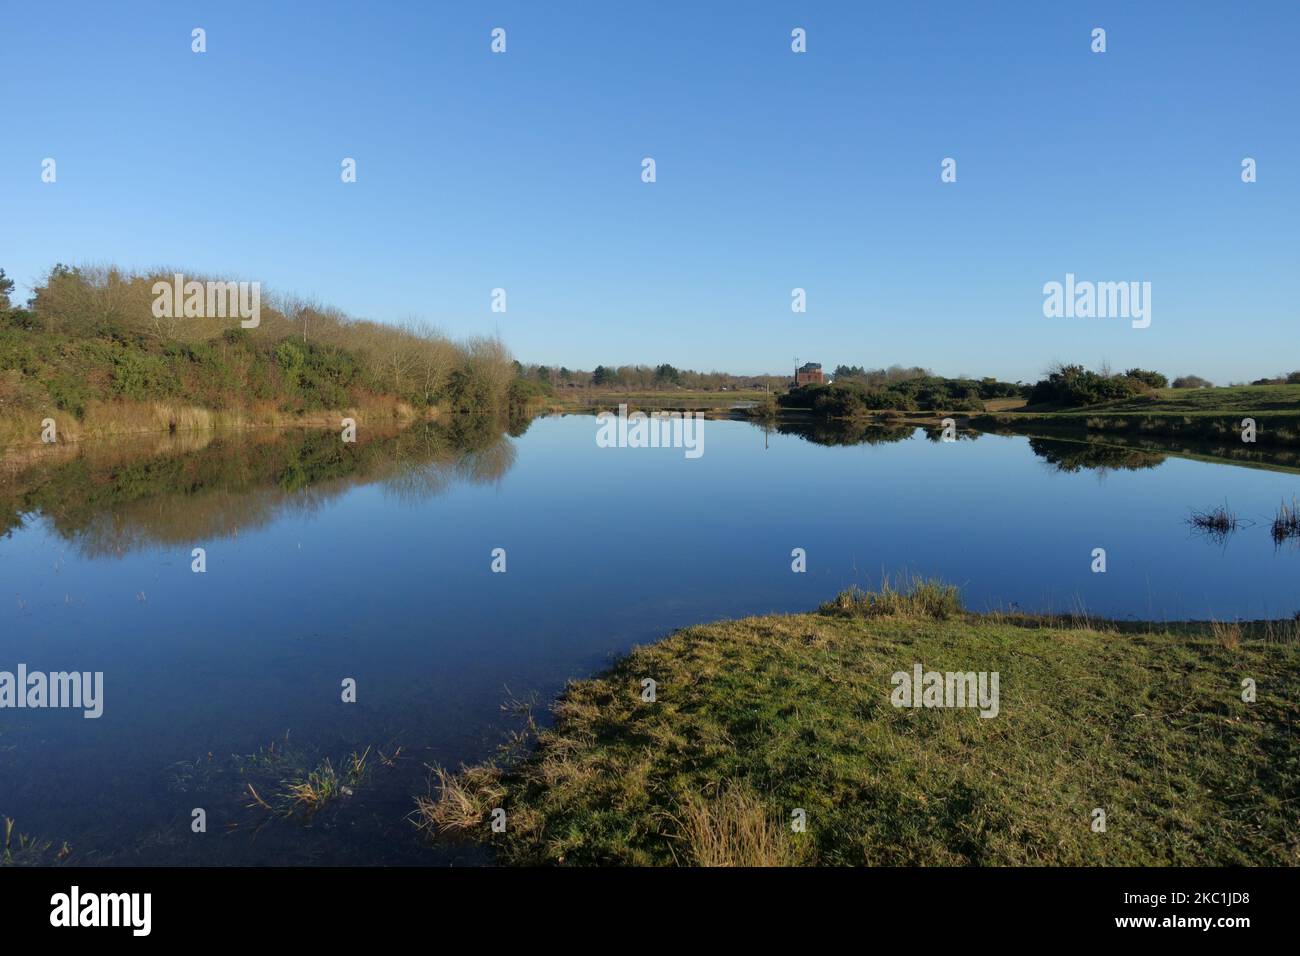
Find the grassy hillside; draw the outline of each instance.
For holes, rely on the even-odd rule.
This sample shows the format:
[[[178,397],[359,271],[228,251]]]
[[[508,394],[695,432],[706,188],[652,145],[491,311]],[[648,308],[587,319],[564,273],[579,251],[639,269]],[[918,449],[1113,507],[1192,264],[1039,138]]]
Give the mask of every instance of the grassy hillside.
[[[443,777],[418,802],[418,821],[436,838],[464,832],[492,841],[503,861],[523,864],[1142,865],[1192,864],[1293,865],[1300,863],[1300,736],[1300,650],[1294,622],[1268,626],[1120,625],[967,615],[954,608],[950,590],[922,588],[920,597],[887,596],[883,604],[848,595],[817,614],[760,617],[689,628],[637,650],[600,678],[572,683],[555,709],[556,720],[521,757]],[[998,671],[1001,712],[987,720],[973,710],[895,708],[891,703],[891,675],[917,664],[938,671]],[[493,835],[486,823],[494,806],[507,810],[507,832]],[[1243,703],[1241,681],[1249,676],[1259,687],[1256,703]],[[656,680],[656,703],[642,701],[642,680]],[[806,811],[807,832],[792,832],[795,809]],[[1092,830],[1095,808],[1106,811],[1106,831]]]
[[[1033,433],[1105,433],[1134,436],[1157,436],[1210,445],[1253,447],[1242,441],[1242,420],[1248,417],[1256,420],[1256,445],[1300,447],[1300,385],[1281,384],[1195,389],[1154,389],[1125,399],[1070,408],[1031,405],[1022,409],[1005,409],[971,417],[970,422],[975,428]]]
[[[1089,407],[1089,412],[1136,412],[1169,414],[1282,413],[1295,414],[1300,411],[1300,384],[1277,384],[1272,385],[1219,387],[1194,389],[1156,389],[1144,395],[1120,401],[1099,404]]]

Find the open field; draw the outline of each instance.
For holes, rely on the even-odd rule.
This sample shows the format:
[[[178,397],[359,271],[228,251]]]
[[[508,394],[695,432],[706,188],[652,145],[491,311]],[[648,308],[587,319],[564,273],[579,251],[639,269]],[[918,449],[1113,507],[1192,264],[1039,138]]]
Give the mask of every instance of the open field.
[[[1300,644],[1295,621],[1237,625],[1198,623],[1159,625],[966,614],[950,589],[921,584],[914,595],[842,596],[815,614],[757,617],[687,628],[652,646],[638,648],[597,679],[571,683],[555,709],[555,722],[523,756],[438,778],[418,801],[417,821],[436,839],[460,832],[491,840],[505,862],[589,864],[850,865],[1294,865],[1300,862],[1300,737]],[[1000,673],[999,713],[985,720],[976,710],[891,706],[891,674],[925,670]],[[507,833],[491,835],[486,816],[492,807],[506,808]],[[1250,678],[1259,690],[1255,703],[1243,702],[1242,680]],[[792,831],[796,809],[806,811],[807,832]],[[644,679],[656,681],[655,702],[643,701]],[[1105,832],[1092,829],[1097,808],[1105,811]]]

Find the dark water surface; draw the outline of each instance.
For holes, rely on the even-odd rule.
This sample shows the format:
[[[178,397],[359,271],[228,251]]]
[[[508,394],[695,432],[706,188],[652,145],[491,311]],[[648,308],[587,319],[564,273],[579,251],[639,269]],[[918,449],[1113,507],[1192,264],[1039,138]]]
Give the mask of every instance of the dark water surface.
[[[1300,474],[1076,443],[989,435],[942,444],[909,427],[844,434],[821,428],[765,430],[744,422],[707,421],[703,456],[690,461],[680,449],[597,448],[594,418],[539,419],[516,438],[476,425],[413,429],[344,446],[335,434],[294,432],[55,449],[6,466],[0,492],[0,670],[104,671],[104,716],[90,721],[72,710],[0,710],[0,816],[14,818],[14,831],[69,845],[73,860],[88,863],[445,863],[483,860],[472,847],[427,847],[407,818],[432,763],[453,766],[487,757],[514,723],[501,702],[536,694],[543,706],[572,677],[591,675],[624,650],[686,624],[742,615],[809,610],[851,583],[874,586],[883,572],[913,571],[960,584],[968,607],[1087,612],[1128,618],[1289,617],[1300,608],[1300,552],[1274,546],[1267,528],[1280,503],[1300,494]],[[284,819],[256,806],[248,784],[266,801],[327,758],[336,769],[367,748],[366,773],[321,813]],[[1225,502],[1248,524],[1224,542],[1191,533],[1187,516]],[[808,573],[791,573],[791,549],[807,550]],[[191,811],[207,810],[207,834],[191,833]],[[207,549],[207,573],[190,571],[195,546]],[[357,680],[357,703],[340,701],[342,679]],[[1106,548],[1108,571],[1091,573],[1093,548]],[[491,573],[494,548],[506,549],[507,573]]]

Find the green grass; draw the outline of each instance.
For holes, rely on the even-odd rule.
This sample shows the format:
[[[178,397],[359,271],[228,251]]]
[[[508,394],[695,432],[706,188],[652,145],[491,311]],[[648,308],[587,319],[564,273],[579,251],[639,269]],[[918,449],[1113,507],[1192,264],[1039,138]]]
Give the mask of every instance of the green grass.
[[[1197,389],[1159,389],[1145,395],[1126,400],[1089,406],[1085,411],[1130,412],[1155,412],[1184,414],[1273,413],[1300,413],[1300,385],[1266,385],[1262,386],[1238,386]]]
[[[422,798],[417,817],[432,834],[458,831],[493,841],[502,862],[523,864],[1116,865],[1294,865],[1300,862],[1300,649],[1294,621],[1252,627],[1205,624],[1088,626],[1088,622],[965,614],[941,599],[942,618],[926,615],[934,593],[918,603],[853,595],[830,603],[828,613],[759,617],[687,628],[654,645],[637,649],[597,679],[572,683],[556,706],[554,726],[540,731],[534,748],[518,761],[472,768]],[[938,671],[998,671],[1001,713],[985,720],[973,710],[894,708],[890,675],[918,663]],[[488,833],[487,813],[499,805],[509,814],[506,834]],[[790,825],[794,809],[807,811],[807,832],[794,833]],[[656,680],[656,702],[642,701],[642,679]],[[1256,681],[1257,702],[1243,703],[1241,682]],[[1094,807],[1106,811],[1106,832],[1091,830]]]
[[[371,747],[367,747],[362,754],[352,753],[341,769],[336,769],[329,758],[325,758],[316,768],[284,782],[281,803],[285,814],[289,816],[299,813],[310,816],[338,798],[352,795],[354,789],[365,780],[368,772],[367,761]]]

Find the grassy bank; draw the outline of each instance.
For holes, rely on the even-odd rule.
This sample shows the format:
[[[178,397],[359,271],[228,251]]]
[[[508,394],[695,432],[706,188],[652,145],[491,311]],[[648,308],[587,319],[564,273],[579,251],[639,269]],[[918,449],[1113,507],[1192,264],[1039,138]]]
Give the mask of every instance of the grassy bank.
[[[271,401],[251,401],[242,406],[216,409],[178,402],[87,401],[78,414],[65,415],[35,411],[15,412],[0,428],[0,449],[12,449],[22,446],[42,446],[42,420],[51,416],[57,425],[57,443],[63,443],[168,433],[233,431],[258,428],[306,427],[339,430],[343,418],[351,418],[360,426],[377,425],[386,427],[423,420],[437,420],[445,411],[435,407],[417,408],[384,396],[370,395],[359,404],[340,408],[286,409]]]
[[[1156,389],[1137,397],[1068,409],[1028,408],[1023,411],[993,411],[971,417],[970,425],[983,430],[1004,430],[1022,433],[1092,434],[1136,437],[1155,436],[1205,444],[1232,443],[1249,446],[1241,440],[1243,418],[1253,418],[1256,423],[1256,444],[1283,447],[1300,445],[1300,385],[1268,385],[1194,389]]]
[[[1272,385],[1251,385],[1190,389],[1157,389],[1135,398],[1092,406],[1092,410],[1103,413],[1132,413],[1137,412],[1175,414],[1228,414],[1251,415],[1285,413],[1300,414],[1300,384],[1276,384]]]
[[[966,614],[951,590],[923,586],[916,596],[845,596],[813,614],[758,617],[687,628],[654,645],[637,649],[597,679],[572,683],[555,707],[555,722],[517,756],[433,780],[429,794],[418,799],[417,821],[435,839],[464,833],[492,841],[502,861],[521,864],[1122,865],[1210,864],[1289,865],[1300,863],[1300,649],[1295,622],[1252,625],[1126,625]],[[998,716],[984,720],[975,710],[897,708],[891,705],[891,674],[911,671],[916,662],[928,670],[1000,673]],[[495,806],[507,810],[506,833],[491,834],[488,821]],[[656,680],[656,702],[642,700],[644,678]],[[1258,687],[1255,703],[1241,700],[1245,677]],[[806,811],[807,832],[792,831],[794,810]],[[1106,831],[1092,830],[1096,807],[1106,811]]]
[[[1256,423],[1255,444],[1282,447],[1300,446],[1300,413],[1258,412],[1243,414],[1200,413],[1194,415],[1154,412],[1126,413],[1089,410],[1080,412],[1040,413],[1008,413],[976,415],[969,419],[969,426],[986,431],[1009,431],[1022,434],[1047,433],[1076,436],[1109,435],[1136,437],[1146,436],[1212,445],[1230,442],[1250,446],[1241,439],[1243,417],[1253,417]]]

